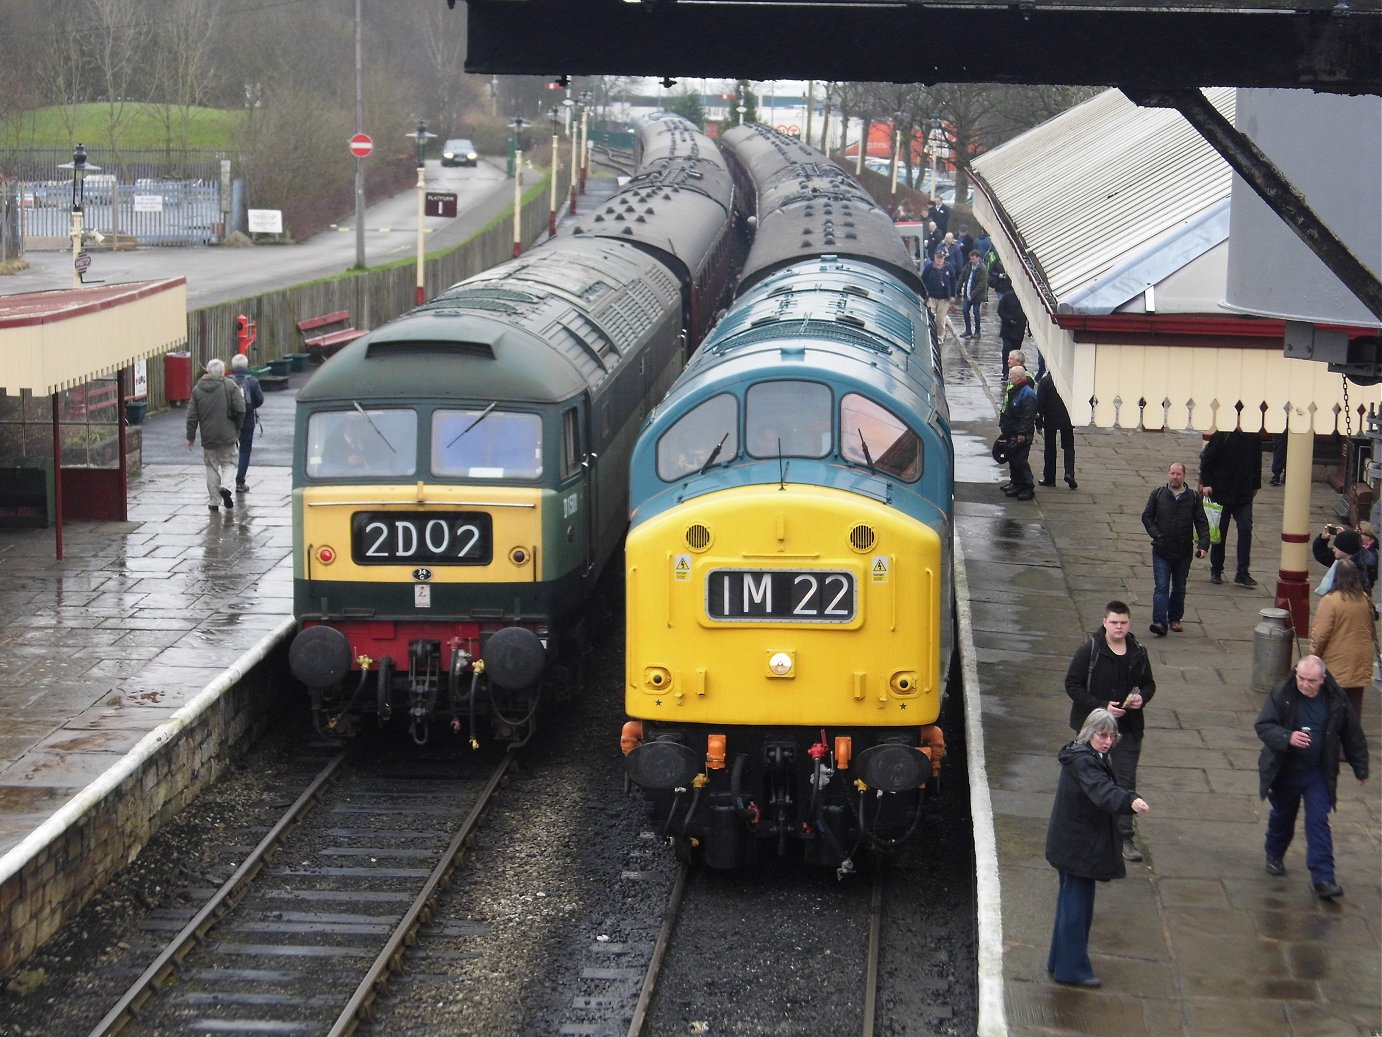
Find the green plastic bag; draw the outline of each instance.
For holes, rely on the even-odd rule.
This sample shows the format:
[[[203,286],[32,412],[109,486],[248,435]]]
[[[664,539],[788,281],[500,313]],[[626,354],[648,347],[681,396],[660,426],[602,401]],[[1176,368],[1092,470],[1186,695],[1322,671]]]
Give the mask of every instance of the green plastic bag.
[[[1220,524],[1223,509],[1222,505],[1206,499],[1203,503],[1203,508],[1209,524],[1210,540],[1211,544],[1218,544],[1222,542],[1222,530]]]

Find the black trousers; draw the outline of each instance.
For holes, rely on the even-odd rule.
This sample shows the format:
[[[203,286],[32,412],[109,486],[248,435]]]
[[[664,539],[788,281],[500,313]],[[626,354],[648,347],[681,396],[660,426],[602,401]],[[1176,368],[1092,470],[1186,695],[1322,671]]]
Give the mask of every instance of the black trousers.
[[[1008,460],[1012,486],[1013,490],[1019,492],[1034,492],[1035,486],[1032,471],[1028,460],[1032,442],[1028,439],[1021,443],[1013,445],[1008,451]]]
[[[1044,430],[1044,462],[1043,479],[1050,484],[1055,482],[1057,436],[1058,432],[1064,463],[1064,476],[1074,480],[1074,435],[1072,426],[1067,426],[1058,430],[1053,428],[1048,424]]]

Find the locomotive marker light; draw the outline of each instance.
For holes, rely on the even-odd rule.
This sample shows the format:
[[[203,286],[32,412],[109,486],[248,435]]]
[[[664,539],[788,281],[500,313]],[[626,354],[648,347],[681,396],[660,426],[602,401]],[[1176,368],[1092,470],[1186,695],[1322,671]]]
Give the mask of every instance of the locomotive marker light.
[[[406,135],[415,141],[416,151],[418,200],[417,205],[417,261],[415,299],[416,306],[422,304],[426,300],[425,280],[424,225],[425,197],[426,192],[424,152],[427,141],[437,136],[427,131],[425,120],[418,119],[416,131]]]
[[[792,654],[788,652],[775,652],[770,657],[768,666],[771,675],[775,677],[786,677],[793,676],[794,662]]]

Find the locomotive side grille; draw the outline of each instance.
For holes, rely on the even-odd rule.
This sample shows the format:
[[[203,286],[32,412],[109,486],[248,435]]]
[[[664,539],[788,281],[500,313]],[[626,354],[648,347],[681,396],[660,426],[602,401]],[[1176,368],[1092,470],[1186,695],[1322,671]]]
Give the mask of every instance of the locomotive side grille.
[[[703,525],[698,523],[690,526],[685,532],[685,542],[690,549],[698,552],[706,550],[710,545],[712,538],[709,529]]]
[[[869,524],[861,523],[856,525],[850,530],[849,539],[851,548],[857,552],[865,552],[871,549],[876,542],[876,531]]]

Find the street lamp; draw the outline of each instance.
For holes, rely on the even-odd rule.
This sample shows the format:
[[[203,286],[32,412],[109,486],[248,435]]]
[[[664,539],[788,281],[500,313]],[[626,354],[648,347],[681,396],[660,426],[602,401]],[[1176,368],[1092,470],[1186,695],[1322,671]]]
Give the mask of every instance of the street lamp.
[[[937,169],[937,163],[938,153],[943,143],[942,119],[938,116],[934,116],[931,120],[930,155],[931,177],[931,196],[938,198]]]
[[[589,138],[589,115],[592,102],[592,94],[588,91],[583,91],[580,96],[582,108],[581,129],[581,135],[582,139],[580,157],[579,189],[581,194],[585,194],[588,171],[590,143]]]
[[[901,112],[895,112],[893,116],[893,152],[891,168],[890,197],[890,208],[894,215],[897,211],[897,191],[898,171],[901,147],[901,122],[903,117]]]
[[[415,304],[420,305],[426,299],[425,282],[424,223],[425,201],[425,172],[424,149],[428,140],[437,136],[427,131],[425,120],[419,120],[415,132],[405,135],[415,140],[416,146],[417,178],[417,274],[415,296]]]
[[[555,238],[557,231],[557,187],[560,161],[559,142],[559,133],[561,126],[561,109],[554,105],[549,112],[549,116],[552,126],[551,159],[552,167],[549,174],[550,184],[549,227],[549,235]]]
[[[575,216],[577,209],[577,200],[579,140],[579,125],[572,122],[571,117],[577,102],[569,96],[562,102],[567,111],[568,130],[571,136],[572,149],[571,154],[570,181],[570,198],[569,215]]]
[[[856,156],[855,178],[859,179],[862,175],[865,155],[868,145],[872,122],[871,117],[861,118],[861,138]]]
[[[520,116],[515,116],[509,125],[514,128],[514,214],[513,237],[513,256],[518,257],[522,254],[521,231],[522,205],[522,161],[523,141],[521,133],[522,128],[529,123]]]
[[[741,95],[737,97],[736,111],[737,113],[737,125],[742,126],[747,107],[744,102],[744,97]]]
[[[69,164],[63,164],[58,167],[72,170],[73,180],[72,190],[71,223],[73,266],[73,288],[81,287],[82,282],[82,274],[89,264],[89,259],[81,248],[83,237],[83,205],[84,177],[88,171],[99,171],[101,167],[88,164],[84,144],[78,142],[74,148],[73,161]]]

